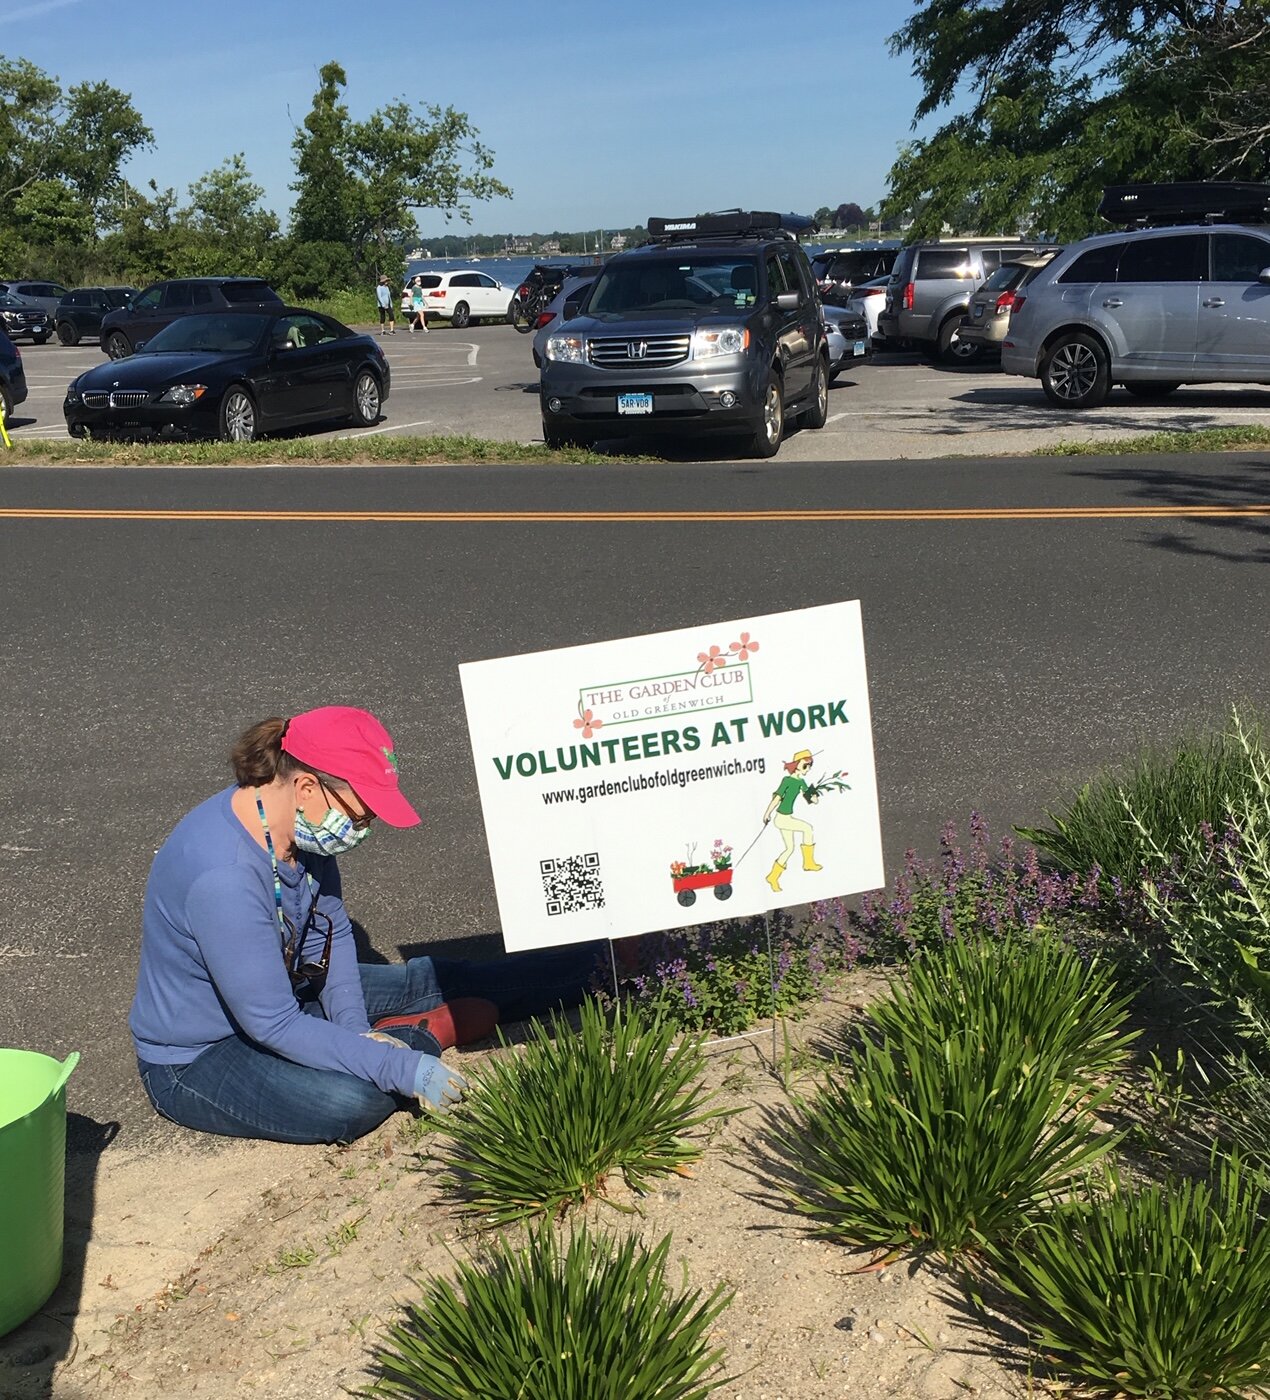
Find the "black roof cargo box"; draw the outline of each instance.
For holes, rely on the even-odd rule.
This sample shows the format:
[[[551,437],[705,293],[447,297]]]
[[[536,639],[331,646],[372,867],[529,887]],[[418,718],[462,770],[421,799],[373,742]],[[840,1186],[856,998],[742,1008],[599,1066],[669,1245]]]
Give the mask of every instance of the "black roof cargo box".
[[[1270,219],[1270,184],[1243,182],[1179,182],[1132,184],[1106,187],[1097,212],[1110,223],[1124,225],[1157,225],[1212,222],[1264,222]]]

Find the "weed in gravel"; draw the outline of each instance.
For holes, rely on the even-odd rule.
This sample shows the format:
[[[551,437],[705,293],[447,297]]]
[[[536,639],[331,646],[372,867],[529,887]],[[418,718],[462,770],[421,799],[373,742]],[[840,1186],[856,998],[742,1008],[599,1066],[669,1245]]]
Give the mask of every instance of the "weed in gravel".
[[[288,1270],[308,1267],[319,1258],[317,1251],[307,1244],[282,1247],[271,1263],[265,1267],[268,1274],[275,1274]]]
[[[664,1278],[671,1237],[650,1249],[632,1236],[619,1241],[591,1234],[584,1225],[573,1230],[565,1243],[550,1222],[541,1222],[519,1246],[501,1238],[492,1243],[484,1260],[457,1263],[457,1285],[438,1278],[425,1283],[422,1301],[407,1308],[404,1320],[393,1327],[375,1360],[378,1377],[370,1393],[409,1400],[681,1400],[701,1400],[733,1379],[717,1374],[723,1352],[710,1346],[712,1327],[732,1298],[720,1287],[705,1298],[700,1291],[673,1292]]]
[[[1011,1242],[987,1250],[994,1274],[1042,1352],[1098,1394],[1190,1400],[1268,1392],[1270,1368],[1270,1230],[1266,1225],[1265,1181],[1234,1158],[1221,1162],[1214,1185],[1179,1179],[1140,1187],[1127,1184],[1113,1170],[1091,1200],[1062,1203]]]
[[[531,1040],[519,1050],[487,1060],[464,1102],[443,1119],[439,1132],[449,1140],[447,1182],[490,1224],[504,1224],[604,1197],[606,1179],[619,1171],[633,1189],[644,1192],[651,1177],[684,1170],[702,1151],[686,1134],[728,1111],[707,1106],[714,1096],[701,1085],[704,1061],[698,1038],[686,1036],[665,1020],[646,1018],[631,1007],[610,1023],[598,1002],[589,999],[582,1007],[576,1033],[563,1018],[553,1017],[550,1027],[535,1022]]]

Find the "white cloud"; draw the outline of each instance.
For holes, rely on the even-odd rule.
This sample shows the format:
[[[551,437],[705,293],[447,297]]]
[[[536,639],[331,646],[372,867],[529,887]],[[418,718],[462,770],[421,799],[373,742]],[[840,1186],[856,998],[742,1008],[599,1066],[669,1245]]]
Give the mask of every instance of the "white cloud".
[[[13,10],[0,10],[0,22],[27,19],[76,4],[84,3],[84,0],[34,0],[34,3],[24,4]]]

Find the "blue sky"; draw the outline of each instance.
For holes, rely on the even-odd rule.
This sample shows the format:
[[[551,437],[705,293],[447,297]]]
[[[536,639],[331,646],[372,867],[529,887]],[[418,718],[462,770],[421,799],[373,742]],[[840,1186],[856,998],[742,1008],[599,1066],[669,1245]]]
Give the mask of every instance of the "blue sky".
[[[906,0],[640,0],[633,4],[488,0],[483,5],[391,0],[360,6],[324,0],[223,0],[201,7],[177,0],[0,0],[5,57],[26,57],[67,84],[102,78],[129,93],[157,140],[128,167],[129,179],[185,189],[198,176],[240,150],[270,204],[285,220],[291,199],[291,134],[309,108],[321,64],[335,57],[348,73],[347,105],[359,117],[392,98],[457,107],[474,121],[514,197],[473,207],[474,232],[524,232],[625,226],[658,212],[671,215],[736,205],[808,212],[823,204],[877,202],[899,143],[908,138],[919,91],[906,60],[890,57],[885,41],[912,10]],[[447,231],[442,215],[424,209],[418,219],[425,238]]]

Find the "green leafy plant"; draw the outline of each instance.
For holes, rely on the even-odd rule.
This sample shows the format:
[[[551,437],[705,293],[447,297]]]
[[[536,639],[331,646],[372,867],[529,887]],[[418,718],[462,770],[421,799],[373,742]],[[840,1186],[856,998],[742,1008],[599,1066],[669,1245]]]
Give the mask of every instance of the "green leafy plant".
[[[501,1224],[549,1212],[558,1213],[604,1193],[608,1176],[619,1171],[633,1189],[644,1191],[652,1177],[685,1170],[702,1149],[686,1135],[729,1110],[708,1107],[714,1096],[700,1084],[704,1061],[699,1039],[683,1035],[672,1023],[626,1008],[610,1025],[601,1006],[591,999],[582,1005],[580,1029],[575,1033],[563,1018],[553,1018],[550,1028],[536,1023],[531,1041],[515,1053],[492,1057],[474,1079],[466,1101],[444,1119],[443,1136],[448,1137],[449,1184],[490,1223]]]
[[[1237,753],[1242,766],[1220,834],[1205,822],[1181,833],[1169,847],[1159,842],[1149,814],[1138,810],[1127,792],[1122,799],[1123,809],[1142,842],[1154,875],[1142,882],[1147,911],[1163,931],[1175,962],[1201,1000],[1232,1021],[1236,1034],[1254,1043],[1255,1052],[1270,1056],[1270,757],[1236,713],[1231,724]]]
[[[970,1026],[990,1045],[1001,1046],[1013,1039],[1053,1064],[1057,1077],[1109,1075],[1122,1065],[1137,1032],[1123,1033],[1132,993],[1118,992],[1110,968],[1094,959],[1087,961],[1055,938],[1011,932],[999,940],[984,937],[957,939],[917,955],[908,967],[905,981],[895,981],[889,998],[869,1010],[872,1024],[890,1037],[938,1042]]]
[[[1117,1135],[1099,1132],[1096,1115],[1116,1091],[1114,1082],[1097,1088],[1089,1071],[1113,1068],[1123,1051],[1115,1036],[1123,1010],[1096,969],[1086,982],[1069,973],[1047,988],[1040,975],[1066,965],[1043,945],[1019,945],[1013,958],[997,960],[986,947],[973,954],[954,947],[924,963],[912,987],[867,1012],[864,1032],[817,1094],[779,1117],[771,1137],[793,1205],[815,1223],[816,1232],[857,1246],[928,1251],[950,1258],[978,1248],[982,1240],[1007,1238],[1043,1206],[1059,1196],[1118,1141]],[[1082,1052],[1079,1031],[1086,1010],[1092,1036]]]
[[[1166,868],[1205,825],[1221,832],[1230,809],[1253,795],[1252,778],[1241,733],[1256,750],[1261,748],[1259,725],[1242,726],[1237,716],[1220,732],[1183,737],[1167,747],[1146,748],[1124,767],[1108,769],[1083,786],[1060,813],[1047,813],[1051,826],[1018,829],[1020,834],[1046,852],[1062,868],[1076,873],[1097,869],[1104,880],[1136,888],[1144,871]]]
[[[1183,1400],[1270,1393],[1270,1236],[1264,1223],[1264,1182],[1233,1157],[1220,1164],[1215,1186],[1177,1178],[1143,1187],[1128,1186],[1113,1170],[1093,1199],[1064,1202],[1008,1243],[986,1249],[994,1273],[1042,1352],[1099,1394]]]
[[[426,1283],[422,1301],[407,1308],[404,1320],[392,1328],[376,1359],[379,1377],[370,1393],[410,1400],[674,1400],[701,1400],[734,1378],[714,1373],[724,1356],[710,1345],[710,1330],[732,1298],[721,1286],[704,1298],[700,1291],[673,1292],[664,1280],[671,1236],[650,1249],[631,1236],[619,1242],[577,1226],[564,1244],[551,1224],[543,1222],[518,1246],[498,1238],[482,1262],[458,1262],[457,1285],[439,1278]]]

